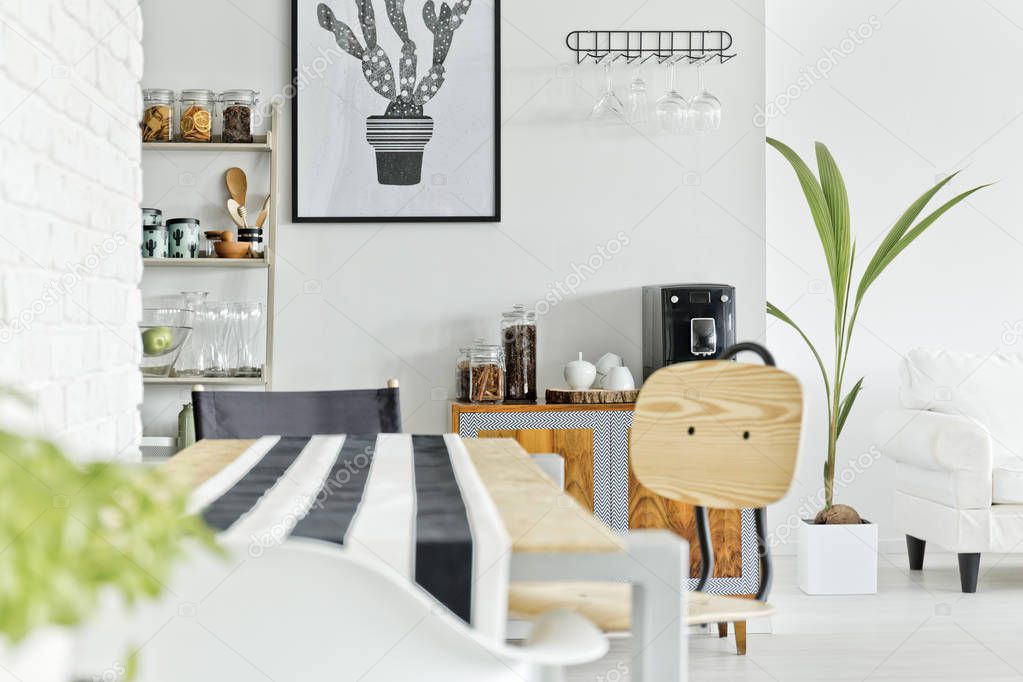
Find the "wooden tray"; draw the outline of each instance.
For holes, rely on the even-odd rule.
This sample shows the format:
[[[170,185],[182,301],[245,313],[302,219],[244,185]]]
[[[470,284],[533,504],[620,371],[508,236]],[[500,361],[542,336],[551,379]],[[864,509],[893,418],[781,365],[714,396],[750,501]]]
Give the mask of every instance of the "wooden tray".
[[[595,389],[585,390],[561,389],[546,389],[546,403],[551,404],[611,404],[634,403],[639,395],[639,389],[620,391]]]

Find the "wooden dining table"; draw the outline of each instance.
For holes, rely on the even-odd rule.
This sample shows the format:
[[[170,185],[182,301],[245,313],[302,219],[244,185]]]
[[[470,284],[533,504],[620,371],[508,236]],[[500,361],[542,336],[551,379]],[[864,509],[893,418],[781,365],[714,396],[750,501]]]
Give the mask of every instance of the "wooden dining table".
[[[492,499],[511,541],[510,580],[520,582],[616,582],[632,584],[632,655],[630,669],[633,680],[682,680],[686,669],[685,622],[684,607],[689,566],[689,552],[685,541],[667,530],[634,531],[626,535],[616,534],[555,484],[513,439],[461,439],[479,476]],[[161,466],[167,476],[193,489],[212,479],[256,442],[252,440],[202,440],[173,456]]]

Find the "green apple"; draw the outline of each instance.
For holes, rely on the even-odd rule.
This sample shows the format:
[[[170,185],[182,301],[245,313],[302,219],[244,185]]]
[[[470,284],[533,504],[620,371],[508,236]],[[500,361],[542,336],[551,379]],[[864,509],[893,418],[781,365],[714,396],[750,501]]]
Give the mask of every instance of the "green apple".
[[[148,329],[142,333],[143,351],[145,356],[153,356],[162,354],[168,351],[171,347],[173,343],[173,334],[171,328],[166,326],[161,326]]]

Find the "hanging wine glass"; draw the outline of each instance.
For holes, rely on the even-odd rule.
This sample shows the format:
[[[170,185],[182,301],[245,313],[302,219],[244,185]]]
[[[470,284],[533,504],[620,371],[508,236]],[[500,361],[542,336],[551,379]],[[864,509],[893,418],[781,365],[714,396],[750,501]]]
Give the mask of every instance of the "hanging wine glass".
[[[650,115],[649,99],[647,95],[647,89],[646,84],[642,77],[641,69],[637,67],[634,75],[630,83],[629,92],[627,100],[627,114],[629,122],[633,124],[643,124],[649,121]]]
[[[594,106],[590,114],[590,118],[599,121],[620,121],[624,112],[624,107],[621,101],[613,90],[612,63],[609,61],[604,63],[605,81],[605,93]]]
[[[662,131],[669,134],[683,134],[688,131],[690,114],[689,104],[685,99],[675,88],[676,62],[671,62],[667,70],[666,92],[657,102],[655,109],[658,122]]]
[[[719,99],[707,90],[704,82],[703,63],[699,62],[697,66],[698,82],[698,93],[690,100],[690,106],[692,111],[693,129],[699,133],[719,130],[721,122],[722,105]]]

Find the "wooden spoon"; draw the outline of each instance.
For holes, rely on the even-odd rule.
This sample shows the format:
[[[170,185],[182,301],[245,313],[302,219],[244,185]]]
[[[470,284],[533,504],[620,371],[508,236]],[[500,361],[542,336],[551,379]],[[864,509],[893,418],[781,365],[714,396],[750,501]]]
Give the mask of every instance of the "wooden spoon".
[[[241,169],[237,167],[233,167],[226,170],[225,178],[230,197],[240,205],[244,206],[246,201],[247,187],[247,178],[245,172]]]
[[[266,220],[268,215],[268,211],[270,200],[269,194],[263,204],[262,208],[257,217],[256,222],[256,227],[262,228]]]
[[[227,201],[227,209],[230,216],[235,224],[240,227],[245,227],[245,222],[240,213],[240,209],[242,208],[235,199],[232,198]]]

